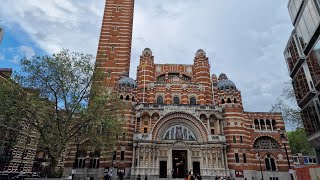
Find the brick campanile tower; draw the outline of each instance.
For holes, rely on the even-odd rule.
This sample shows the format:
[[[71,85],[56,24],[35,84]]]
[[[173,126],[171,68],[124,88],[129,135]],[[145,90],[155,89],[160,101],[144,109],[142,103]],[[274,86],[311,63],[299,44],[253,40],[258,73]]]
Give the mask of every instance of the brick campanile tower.
[[[130,66],[131,47],[132,39],[133,20],[134,8],[134,0],[106,0],[99,42],[96,60],[96,69],[100,69],[106,75],[104,80],[107,87],[114,87],[120,78],[121,74],[129,72]]]

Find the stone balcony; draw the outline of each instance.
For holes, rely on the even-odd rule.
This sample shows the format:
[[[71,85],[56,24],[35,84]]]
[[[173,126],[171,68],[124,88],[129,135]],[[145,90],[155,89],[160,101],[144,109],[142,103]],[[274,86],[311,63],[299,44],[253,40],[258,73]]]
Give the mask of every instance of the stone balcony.
[[[161,110],[165,112],[180,111],[185,111],[191,113],[193,113],[197,111],[215,111],[222,112],[222,110],[220,107],[216,107],[212,105],[198,105],[180,104],[176,105],[172,104],[148,104],[144,103],[146,104],[140,104],[136,105],[135,110],[139,111],[140,110]]]
[[[143,140],[144,141],[148,141],[152,140],[152,135],[150,134],[143,133],[141,134],[134,134],[133,137],[134,142],[135,141],[139,141]]]
[[[222,143],[226,143],[226,139],[224,135],[209,135],[208,138],[208,142]]]

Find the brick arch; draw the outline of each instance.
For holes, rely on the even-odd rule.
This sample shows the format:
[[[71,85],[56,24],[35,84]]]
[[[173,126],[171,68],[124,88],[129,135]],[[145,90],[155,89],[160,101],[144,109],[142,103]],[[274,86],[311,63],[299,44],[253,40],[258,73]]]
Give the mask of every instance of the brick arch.
[[[152,139],[156,140],[160,140],[159,134],[160,135],[171,125],[178,124],[185,125],[190,128],[196,133],[198,137],[197,138],[199,142],[206,142],[207,140],[207,135],[208,135],[206,126],[197,118],[191,114],[186,112],[174,111],[176,112],[172,112],[168,113],[159,119],[154,126],[152,130]]]
[[[259,135],[253,139],[255,140],[252,141],[251,148],[253,149],[255,142],[260,138],[264,137],[268,137],[272,139],[278,143],[280,149],[278,150],[280,150],[282,145],[278,140],[278,139],[271,135],[267,134],[261,134],[263,135]]]

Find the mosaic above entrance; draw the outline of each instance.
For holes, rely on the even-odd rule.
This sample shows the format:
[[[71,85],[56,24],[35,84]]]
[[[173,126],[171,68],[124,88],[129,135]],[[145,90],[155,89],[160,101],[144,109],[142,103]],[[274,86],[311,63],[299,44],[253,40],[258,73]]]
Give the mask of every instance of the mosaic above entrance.
[[[169,128],[164,134],[163,140],[188,140],[195,141],[196,139],[196,137],[192,131],[188,128],[184,126],[180,125],[176,125],[174,126]]]

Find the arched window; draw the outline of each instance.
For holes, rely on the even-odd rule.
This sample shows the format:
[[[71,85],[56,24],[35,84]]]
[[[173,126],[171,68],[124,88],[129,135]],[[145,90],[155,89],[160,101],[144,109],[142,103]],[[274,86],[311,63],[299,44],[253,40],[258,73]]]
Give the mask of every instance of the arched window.
[[[271,131],[271,124],[269,119],[267,119],[266,122],[266,129],[269,131]]]
[[[255,142],[253,146],[254,150],[279,150],[280,148],[280,147],[276,140],[273,139],[269,137],[265,136],[261,137],[259,137]]]
[[[163,104],[163,97],[162,96],[158,96],[157,99],[157,104]]]
[[[136,101],[135,100],[134,95],[132,98],[132,102]]]
[[[268,171],[275,171],[277,170],[275,160],[273,157],[272,158],[270,154],[269,153],[265,159],[265,164],[267,172]]]
[[[179,97],[174,97],[173,100],[173,104],[180,104],[180,100]]]
[[[121,101],[123,99],[123,95],[121,95],[120,97]]]
[[[196,98],[195,97],[191,97],[190,100],[190,105],[196,105]]]
[[[128,94],[126,97],[126,100],[129,100],[130,99]]]
[[[234,99],[234,103],[237,103],[237,101],[235,97]]]
[[[256,118],[254,121],[255,130],[260,130],[259,123],[259,122]]]
[[[231,99],[229,97],[227,100],[227,103],[231,103]]]
[[[225,104],[225,100],[223,99],[221,99],[221,104]]]
[[[265,127],[265,121],[262,119],[260,119],[261,130],[263,131],[266,130]]]

